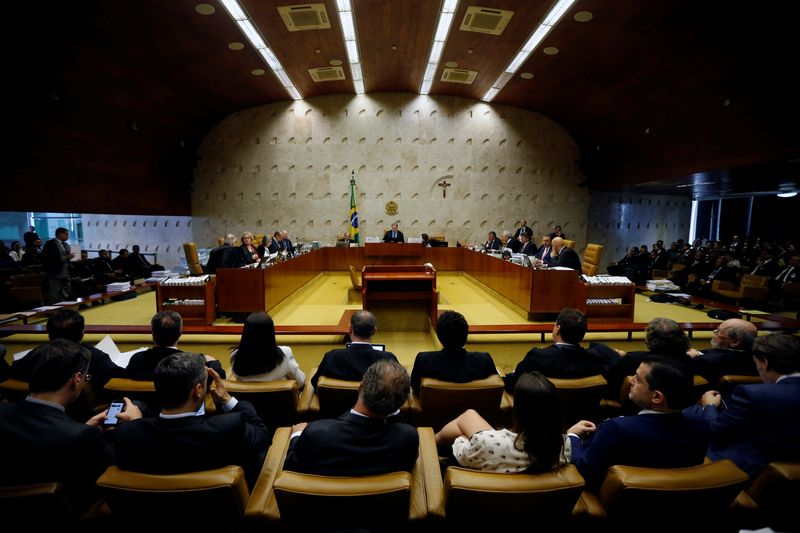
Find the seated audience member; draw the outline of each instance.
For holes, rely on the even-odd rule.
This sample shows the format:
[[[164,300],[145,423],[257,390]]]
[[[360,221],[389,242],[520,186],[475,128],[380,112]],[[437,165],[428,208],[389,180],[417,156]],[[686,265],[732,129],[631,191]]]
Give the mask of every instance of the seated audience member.
[[[130,360],[125,373],[126,377],[136,380],[152,380],[157,364],[166,357],[180,351],[177,347],[177,343],[182,333],[182,318],[176,311],[162,311],[155,314],[151,320],[152,337],[154,342],[154,347],[134,354]],[[219,361],[207,355],[203,355],[207,366],[215,371],[224,379],[226,375]]]
[[[207,273],[211,274],[215,273],[217,268],[237,268],[243,265],[240,249],[234,247],[236,239],[234,235],[229,233],[225,235],[223,244],[211,250],[209,255],[209,259],[205,269]]]
[[[22,257],[24,253],[22,250],[20,241],[14,240],[16,241],[12,241],[11,246],[9,250],[9,254],[12,259],[16,262],[21,262]]]
[[[496,250],[500,252],[502,245],[499,239],[498,239],[495,231],[490,231],[487,236],[487,240],[483,246],[485,250]]]
[[[587,351],[580,344],[586,333],[588,326],[587,318],[580,310],[565,307],[559,314],[553,327],[552,336],[554,344],[546,348],[532,348],[517,366],[515,371],[504,376],[507,391],[513,392],[517,377],[528,372],[537,371],[549,377],[565,379],[580,378],[600,374],[605,368],[614,363],[619,356],[614,350],[601,345],[594,345]]]
[[[418,435],[415,428],[401,421],[399,410],[409,395],[410,383],[407,371],[395,360],[381,360],[371,365],[364,374],[357,402],[352,410],[336,419],[325,419],[295,425],[290,446],[283,469],[306,473],[333,476],[356,476],[375,475],[398,471],[411,471],[418,453]]]
[[[571,461],[571,442],[562,432],[562,419],[559,395],[551,382],[539,372],[531,372],[521,375],[517,382],[514,393],[514,430],[504,429],[495,429],[471,408],[443,427],[435,436],[438,447],[451,446],[453,456],[460,466],[486,471],[501,472],[528,472],[532,473],[551,471]]]
[[[90,354],[88,350],[75,342],[63,339],[56,339],[33,350],[26,357],[35,361],[29,379],[30,394],[23,402],[0,402],[0,439],[5,457],[0,485],[14,485],[58,481],[62,483],[78,509],[82,509],[94,499],[96,479],[114,462],[113,450],[107,443],[99,426],[105,418],[105,411],[95,415],[84,424],[71,419],[64,411],[80,396],[89,374]],[[118,415],[123,421],[140,415],[137,407],[125,398],[126,409]]]
[[[128,261],[129,269],[136,278],[146,278],[152,276],[152,273],[156,271],[163,271],[164,267],[158,264],[151,264],[147,259],[140,251],[140,245],[133,245],[132,250],[128,257]]]
[[[515,232],[514,237],[518,239],[520,235],[524,233],[528,236],[529,242],[533,236],[533,230],[529,227],[526,219],[522,218],[520,221],[519,226]]]
[[[753,275],[766,276],[771,278],[775,277],[778,272],[779,266],[768,249],[767,249],[761,251],[755,263],[751,265],[749,274]]]
[[[283,247],[282,243],[283,237],[280,231],[275,231],[268,245],[268,249],[269,253],[278,253],[282,251]]]
[[[115,272],[120,272],[127,275],[133,277],[130,270],[129,253],[127,249],[123,248],[118,251],[117,257],[111,260],[111,266]]]
[[[497,373],[496,367],[491,355],[485,352],[468,352],[464,347],[467,340],[469,326],[463,315],[454,311],[445,311],[439,316],[436,327],[437,337],[443,346],[443,350],[430,352],[421,352],[417,354],[411,375],[411,385],[415,393],[419,395],[422,377],[428,377],[450,382],[463,383],[488,377]]]
[[[542,238],[542,243],[538,250],[534,255],[538,259],[544,263],[549,264],[552,259],[552,246],[551,237],[548,235],[544,235]]]
[[[695,373],[702,376],[711,384],[716,384],[721,376],[728,374],[737,375],[758,375],[752,356],[752,349],[753,343],[758,333],[757,327],[750,322],[740,319],[728,319],[721,323],[714,332],[711,341],[711,348],[700,351],[692,349],[687,352],[692,358],[692,366]]]
[[[4,345],[0,344],[0,381],[4,381],[11,376],[10,371],[10,366],[5,359],[6,354],[7,350]]]
[[[249,315],[245,321],[240,343],[231,353],[230,357],[232,376],[238,381],[273,381],[287,379],[296,381],[299,389],[303,387],[305,381],[305,377],[294,357],[290,346],[277,346],[273,319],[264,312],[256,312]]]
[[[728,259],[723,256],[719,256],[716,260],[715,267],[711,272],[704,276],[699,276],[692,282],[688,286],[688,290],[697,292],[701,294],[706,294],[710,293],[712,289],[713,281],[722,281],[736,283],[737,279],[735,271],[727,265]]]
[[[92,266],[88,258],[88,252],[85,250],[81,250],[80,260],[69,263],[69,267],[71,280],[72,291],[75,296],[85,296],[97,292],[97,282],[94,277]]]
[[[383,238],[383,242],[400,243],[404,243],[404,235],[398,228],[398,223],[393,223],[390,230],[386,232]]]
[[[651,320],[645,330],[645,344],[649,351],[624,352],[617,350],[621,357],[606,370],[603,374],[608,383],[608,389],[612,395],[617,394],[620,389],[625,376],[633,376],[641,363],[648,357],[654,355],[662,356],[677,365],[681,365],[684,372],[693,375],[691,367],[691,359],[687,352],[689,348],[689,342],[688,338],[675,321],[667,318],[658,317]]]
[[[99,250],[99,256],[93,260],[94,277],[100,284],[105,285],[117,282],[133,281],[131,277],[127,275],[121,270],[116,270],[112,265],[110,258],[110,252],[107,250]]]
[[[550,266],[555,267],[563,267],[570,268],[579,272],[582,271],[580,259],[577,252],[569,248],[564,244],[563,239],[559,237],[556,237],[551,240],[553,249],[551,256]]]
[[[206,366],[203,355],[179,352],[168,356],[158,363],[154,375],[154,385],[162,409],[158,417],[138,419],[120,426],[116,432],[115,443],[117,463],[121,469],[156,474],[170,474],[208,470],[230,465],[239,465],[244,468],[247,481],[252,488],[260,471],[272,438],[270,432],[249,402],[236,400],[225,389],[219,374]],[[204,402],[208,391],[219,406],[216,415],[206,415]],[[208,386],[209,376],[213,381]]]
[[[324,355],[316,373],[311,379],[312,386],[316,387],[320,376],[352,381],[360,381],[367,368],[378,360],[390,360],[397,361],[396,356],[391,352],[372,349],[371,340],[377,329],[377,321],[374,315],[366,310],[359,310],[352,315],[349,328],[351,341],[344,349],[337,349],[331,350]]]
[[[527,255],[534,255],[538,252],[536,245],[530,241],[526,234],[522,233],[519,238],[520,246],[518,252]]]
[[[561,239],[565,239],[567,238],[565,234],[564,234],[560,225],[556,225],[553,232],[550,235],[551,239],[555,239],[556,237],[560,237]]]
[[[789,285],[795,285],[800,282],[800,256],[796,255],[792,255],[786,265],[769,283],[771,296],[779,299],[784,297],[784,289]]]
[[[509,230],[504,230],[501,239],[503,246],[509,248],[512,253],[518,253],[521,248],[521,242],[517,238],[513,237]]]
[[[25,252],[22,256],[21,262],[23,266],[39,265],[42,264],[42,252],[41,247],[42,243],[41,239],[37,239],[35,243],[26,244],[25,248]]]
[[[638,247],[632,247],[625,256],[617,262],[610,264],[607,268],[608,274],[615,276],[624,276],[626,271],[626,267],[635,265],[635,259],[638,254]]]
[[[259,253],[258,249],[254,243],[254,238],[251,232],[248,231],[243,233],[241,240],[240,251],[241,257],[240,262],[244,265],[261,262],[262,254]]]
[[[708,431],[704,423],[696,417],[685,415],[680,411],[692,402],[691,394],[693,387],[692,377],[663,358],[651,357],[640,363],[633,380],[629,398],[642,409],[636,416],[622,416],[610,419],[597,426],[587,421],[581,421],[568,430],[572,446],[572,460],[586,481],[588,490],[596,490],[604,478],[608,468],[615,465],[623,465],[656,468],[674,468],[698,465],[703,463],[708,443]],[[581,440],[594,432],[592,439]]]
[[[694,406],[687,411],[702,409],[702,413],[709,426],[711,442],[707,454],[711,460],[730,459],[754,479],[769,462],[800,462],[800,338],[793,335],[776,333],[756,338],[753,347],[753,357],[763,384],[738,385],[724,404],[718,391],[707,391],[701,399],[702,407]]]

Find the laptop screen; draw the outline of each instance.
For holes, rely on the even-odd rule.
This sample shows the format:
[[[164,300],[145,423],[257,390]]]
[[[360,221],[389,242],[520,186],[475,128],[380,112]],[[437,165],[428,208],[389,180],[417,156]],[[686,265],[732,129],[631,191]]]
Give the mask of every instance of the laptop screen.
[[[383,351],[385,351],[385,344],[378,344],[372,343],[371,345],[374,350]],[[346,346],[348,348],[350,347],[352,343],[347,343]]]

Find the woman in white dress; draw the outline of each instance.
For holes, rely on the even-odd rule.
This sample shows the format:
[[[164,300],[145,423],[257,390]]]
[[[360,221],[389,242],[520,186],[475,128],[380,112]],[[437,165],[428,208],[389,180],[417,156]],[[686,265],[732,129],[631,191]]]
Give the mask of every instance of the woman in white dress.
[[[570,462],[571,456],[570,440],[563,434],[560,400],[555,387],[545,376],[538,372],[530,372],[522,375],[517,382],[514,393],[514,431],[507,429],[495,429],[474,410],[468,410],[442,428],[435,436],[437,444],[441,447],[452,446],[453,455],[460,466],[479,470],[497,472],[527,472],[531,473],[550,471]]]
[[[237,381],[273,381],[285,379],[294,379],[300,388],[304,386],[305,377],[294,357],[290,347],[277,345],[273,319],[264,312],[256,312],[249,315],[244,324],[240,344],[232,352],[230,357],[231,361],[232,373]]]

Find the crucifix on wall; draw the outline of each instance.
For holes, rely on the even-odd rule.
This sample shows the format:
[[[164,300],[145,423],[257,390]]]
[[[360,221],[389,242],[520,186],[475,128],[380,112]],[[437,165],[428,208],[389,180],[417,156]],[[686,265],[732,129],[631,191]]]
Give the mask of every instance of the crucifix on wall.
[[[446,198],[446,188],[451,186],[453,184],[446,182],[448,181],[444,180],[437,185],[441,187],[442,187],[443,193],[443,198]]]

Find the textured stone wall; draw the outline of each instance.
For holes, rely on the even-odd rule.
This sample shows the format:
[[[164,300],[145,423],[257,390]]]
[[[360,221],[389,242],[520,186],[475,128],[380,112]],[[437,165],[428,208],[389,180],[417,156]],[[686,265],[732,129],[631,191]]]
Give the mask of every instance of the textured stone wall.
[[[580,153],[575,143],[562,127],[542,115],[507,106],[489,104],[456,97],[432,97],[395,93],[364,95],[329,95],[301,101],[275,103],[243,110],[224,119],[208,133],[200,147],[192,194],[193,235],[196,243],[207,247],[228,231],[239,236],[245,229],[259,234],[287,228],[295,242],[315,239],[331,244],[337,234],[348,230],[351,171],[355,173],[362,236],[379,236],[395,221],[409,238],[424,232],[434,235],[442,234],[453,245],[456,239],[484,240],[489,230],[511,229],[523,215],[537,233],[548,232],[558,223],[580,249],[585,243],[588,201],[587,190],[578,186],[584,179],[574,164]],[[397,203],[397,214],[386,213],[387,202]],[[440,182],[450,183],[444,198]]]

